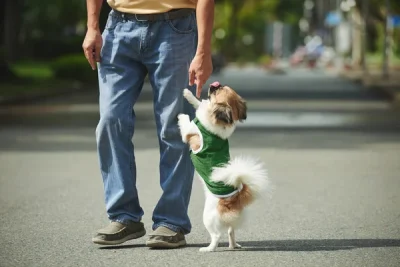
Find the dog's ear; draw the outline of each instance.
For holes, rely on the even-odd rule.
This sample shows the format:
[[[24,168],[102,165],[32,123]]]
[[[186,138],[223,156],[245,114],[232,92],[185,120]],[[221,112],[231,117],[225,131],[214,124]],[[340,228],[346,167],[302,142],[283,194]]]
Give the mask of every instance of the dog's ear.
[[[245,100],[243,99],[239,99],[237,102],[236,109],[237,107],[238,120],[241,121],[246,120],[247,118],[247,105]]]
[[[224,124],[233,124],[232,111],[231,107],[226,104],[217,104],[213,110],[213,114],[217,122],[221,122]]]

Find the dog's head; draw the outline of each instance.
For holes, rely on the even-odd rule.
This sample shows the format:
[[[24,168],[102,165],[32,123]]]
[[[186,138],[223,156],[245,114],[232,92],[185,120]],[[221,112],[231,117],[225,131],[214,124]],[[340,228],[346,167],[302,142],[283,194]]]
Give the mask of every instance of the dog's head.
[[[219,82],[215,82],[210,85],[208,93],[209,101],[210,99],[211,117],[211,121],[215,124],[223,126],[229,126],[233,125],[237,121],[241,122],[247,118],[247,106],[245,100],[240,96],[231,88],[228,86],[222,86]]]

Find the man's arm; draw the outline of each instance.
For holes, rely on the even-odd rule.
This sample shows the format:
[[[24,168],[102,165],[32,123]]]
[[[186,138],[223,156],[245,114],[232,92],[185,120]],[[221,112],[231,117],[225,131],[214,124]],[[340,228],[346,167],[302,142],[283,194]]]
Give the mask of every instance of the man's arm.
[[[202,87],[210,76],[212,72],[211,47],[211,41],[213,28],[214,18],[214,0],[198,0],[196,10],[198,33],[198,42],[196,54],[191,64],[189,71],[189,85],[197,84],[196,96],[200,98]]]
[[[214,19],[214,0],[198,0],[196,11],[197,20],[198,28],[198,36],[199,34],[198,41],[197,54],[204,55],[211,55],[211,43],[213,27]]]
[[[100,11],[102,6],[103,0],[86,0],[87,6],[87,32],[82,46],[84,51],[85,56],[87,59],[93,70],[96,69],[96,62],[100,62],[100,52],[102,45],[102,40],[101,33],[99,27],[99,21]]]

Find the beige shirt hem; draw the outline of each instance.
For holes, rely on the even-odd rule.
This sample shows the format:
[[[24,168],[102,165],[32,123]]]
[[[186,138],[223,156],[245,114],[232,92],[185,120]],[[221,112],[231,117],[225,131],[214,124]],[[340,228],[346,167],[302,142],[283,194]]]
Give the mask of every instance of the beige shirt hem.
[[[151,4],[145,5],[144,4],[140,5],[135,4],[131,3],[121,4],[115,3],[118,1],[112,0],[107,0],[108,3],[112,9],[125,13],[136,14],[151,14],[162,13],[167,12],[173,9],[186,8],[190,8],[195,9],[197,5],[189,0],[183,1],[175,1],[179,3],[168,3],[173,1],[165,1],[163,4],[163,1],[159,1],[156,5],[153,1]]]

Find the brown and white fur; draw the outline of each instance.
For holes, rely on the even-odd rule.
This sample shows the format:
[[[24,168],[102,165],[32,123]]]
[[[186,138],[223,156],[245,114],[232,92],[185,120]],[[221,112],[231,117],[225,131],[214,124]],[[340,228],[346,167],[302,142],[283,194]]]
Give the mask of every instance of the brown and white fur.
[[[268,184],[267,174],[261,163],[249,157],[236,157],[223,167],[214,168],[211,177],[212,180],[216,182],[220,181],[226,184],[234,186],[241,189],[238,193],[227,198],[219,198],[211,193],[207,188],[202,180],[204,186],[206,199],[203,217],[203,222],[211,237],[211,242],[208,247],[201,248],[200,251],[205,252],[215,251],[218,246],[222,231],[228,229],[229,243],[229,248],[233,249],[242,247],[235,242],[235,234],[234,230],[240,225],[243,219],[245,207],[250,204],[259,197]],[[206,129],[224,139],[229,138],[235,130],[237,122],[245,120],[247,116],[247,111],[246,102],[231,88],[227,86],[221,86],[217,90],[209,91],[209,99],[200,101],[186,88],[183,93],[184,97],[193,105],[196,110],[196,116]],[[201,137],[193,128],[188,115],[181,114],[177,117],[183,141],[189,144],[190,148],[195,151],[201,147]]]

